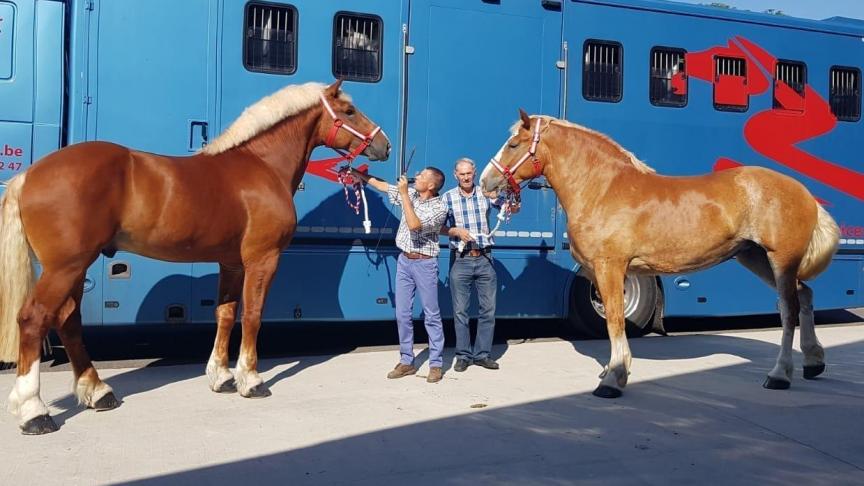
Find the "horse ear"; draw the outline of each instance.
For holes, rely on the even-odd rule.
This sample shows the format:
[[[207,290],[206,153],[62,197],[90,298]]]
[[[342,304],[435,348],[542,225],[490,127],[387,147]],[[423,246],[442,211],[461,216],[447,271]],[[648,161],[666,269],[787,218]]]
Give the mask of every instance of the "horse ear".
[[[343,81],[342,79],[337,79],[335,82],[326,88],[326,94],[330,96],[335,98],[338,94],[340,90],[341,85]]]
[[[520,107],[519,111],[520,117],[522,121],[522,125],[526,130],[530,130],[531,126],[530,118],[528,114],[522,109]]]

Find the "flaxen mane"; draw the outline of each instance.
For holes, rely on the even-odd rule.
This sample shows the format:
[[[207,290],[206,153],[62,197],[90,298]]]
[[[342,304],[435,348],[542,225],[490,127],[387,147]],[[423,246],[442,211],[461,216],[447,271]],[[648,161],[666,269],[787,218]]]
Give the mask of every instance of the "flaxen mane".
[[[583,126],[564,120],[559,119],[546,115],[536,115],[540,118],[549,123],[553,123],[560,126],[576,129],[596,137],[604,141],[617,150],[621,152],[625,159],[631,163],[639,172],[646,173],[655,173],[655,170],[640,160],[632,153],[604,134]],[[515,135],[522,124],[522,120],[518,120],[511,128],[511,134]]]
[[[321,83],[310,82],[305,84],[288,86],[273,94],[265,97],[245,109],[241,115],[222,134],[200,151],[204,154],[215,155],[224,152],[245,142],[290,116],[294,115],[312,106],[320,100],[320,95],[327,86]],[[352,101],[347,94],[340,92],[340,98],[348,101]]]

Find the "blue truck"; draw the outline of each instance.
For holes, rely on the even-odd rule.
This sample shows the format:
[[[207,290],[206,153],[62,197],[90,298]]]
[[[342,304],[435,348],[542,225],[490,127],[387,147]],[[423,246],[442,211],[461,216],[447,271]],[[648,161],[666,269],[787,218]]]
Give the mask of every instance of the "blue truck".
[[[743,164],[765,166],[800,179],[841,224],[841,247],[828,271],[813,282],[819,310],[864,306],[864,161],[857,148],[864,135],[861,118],[861,67],[864,63],[864,22],[842,18],[815,21],[651,0],[182,0],[0,0],[0,181],[10,178],[55,149],[86,140],[108,140],[146,151],[180,155],[197,151],[256,100],[288,84],[341,78],[359,106],[391,135],[395,154],[385,163],[368,163],[370,172],[388,180],[431,164],[449,175],[456,159],[467,155],[482,166],[504,141],[519,109],[564,118],[606,133],[660,172],[671,175],[693,175]],[[368,194],[372,233],[365,233],[330,165],[311,164],[296,197],[299,225],[293,244],[286,250],[265,309],[265,321],[391,320],[396,250],[393,240],[400,213],[377,194]],[[499,276],[497,316],[512,318],[562,318],[589,333],[603,333],[602,303],[569,254],[563,214],[553,191],[540,182],[524,193],[522,211],[496,233],[495,261]],[[82,311],[85,326],[212,322],[218,269],[214,263],[162,263],[124,252],[102,257],[88,270]],[[661,329],[663,316],[726,316],[775,312],[776,294],[742,268],[731,261],[704,272],[660,278],[627,277],[626,312],[632,333]],[[442,272],[441,308],[450,313],[446,272]],[[448,268],[444,251],[440,268]]]

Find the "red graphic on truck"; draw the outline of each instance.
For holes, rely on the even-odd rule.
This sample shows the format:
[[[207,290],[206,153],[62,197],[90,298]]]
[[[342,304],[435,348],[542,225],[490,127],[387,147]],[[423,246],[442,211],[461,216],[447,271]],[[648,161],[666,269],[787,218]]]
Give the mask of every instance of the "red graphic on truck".
[[[797,147],[801,143],[828,133],[836,127],[837,119],[831,111],[829,103],[807,84],[800,94],[785,82],[774,78],[777,59],[758,45],[739,36],[729,41],[728,46],[714,47],[704,51],[686,54],[687,75],[712,83],[715,88],[715,103],[747,106],[747,96],[763,94],[770,87],[769,78],[774,83],[776,100],[780,106],[759,112],[750,117],[744,126],[744,135],[748,144],[758,153],[801,174],[860,200],[864,200],[864,174],[816,156]],[[737,75],[715,75],[715,56],[743,60],[746,64],[746,76]],[[715,163],[714,170],[721,170],[743,164],[721,156]],[[685,86],[680,80],[673,80],[673,86]],[[790,116],[790,112],[795,112],[795,116]]]

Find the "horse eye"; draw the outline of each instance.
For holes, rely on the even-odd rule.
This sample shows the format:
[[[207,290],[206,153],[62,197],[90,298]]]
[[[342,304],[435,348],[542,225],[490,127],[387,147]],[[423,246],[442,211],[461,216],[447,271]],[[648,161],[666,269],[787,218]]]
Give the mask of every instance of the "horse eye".
[[[346,111],[346,115],[348,116],[352,116],[355,114],[355,110],[352,108],[348,108]]]

